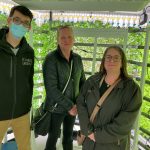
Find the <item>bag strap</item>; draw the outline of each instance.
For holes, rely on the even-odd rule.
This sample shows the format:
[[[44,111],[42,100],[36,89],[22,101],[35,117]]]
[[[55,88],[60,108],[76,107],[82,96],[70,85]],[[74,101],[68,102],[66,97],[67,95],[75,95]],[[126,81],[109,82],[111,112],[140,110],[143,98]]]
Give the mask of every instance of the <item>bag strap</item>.
[[[63,93],[64,93],[67,87],[71,77],[73,64],[73,60],[71,60],[71,66],[69,76],[65,86],[62,92]]]
[[[71,60],[71,66],[69,76],[64,88],[62,92],[62,95],[64,93],[67,87],[71,77],[73,64],[73,60]],[[57,106],[59,104],[57,103],[53,106],[52,107],[50,111],[53,112]],[[31,120],[33,120],[33,108],[31,111]],[[44,109],[44,104],[43,107]],[[47,113],[47,112],[46,111],[46,113]]]
[[[71,77],[73,64],[73,60],[71,60],[71,66],[69,76],[64,88],[62,92],[63,95],[67,87]],[[57,103],[53,106],[53,110],[57,107],[58,103]]]
[[[101,106],[105,100],[106,98],[117,84],[118,84],[121,79],[120,78],[114,82],[105,92],[101,97],[97,103],[90,117],[90,120],[92,124],[94,120],[95,119],[96,115],[98,112]],[[105,77],[104,75],[100,82],[100,86],[101,86],[103,81]]]

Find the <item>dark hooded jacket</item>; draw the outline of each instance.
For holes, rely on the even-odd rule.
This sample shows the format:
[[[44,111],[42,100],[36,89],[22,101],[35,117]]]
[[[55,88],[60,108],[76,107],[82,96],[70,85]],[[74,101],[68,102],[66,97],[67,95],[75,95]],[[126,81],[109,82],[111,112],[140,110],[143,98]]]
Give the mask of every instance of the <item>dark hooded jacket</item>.
[[[8,28],[4,28],[0,30],[0,82],[0,121],[19,117],[29,112],[31,107],[32,95],[33,91],[33,87],[34,59],[34,52],[32,48],[29,45],[24,37],[22,39],[18,47],[19,49],[17,54],[15,55],[11,49],[12,48],[13,48],[6,40],[6,33],[8,32]]]

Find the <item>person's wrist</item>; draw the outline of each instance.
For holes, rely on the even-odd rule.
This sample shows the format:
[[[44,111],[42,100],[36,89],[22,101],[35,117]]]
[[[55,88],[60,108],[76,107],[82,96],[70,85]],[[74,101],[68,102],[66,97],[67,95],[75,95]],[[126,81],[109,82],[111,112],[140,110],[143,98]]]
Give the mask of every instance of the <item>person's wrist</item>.
[[[92,134],[94,131],[94,126],[90,123],[89,122],[88,129],[88,135]]]
[[[88,136],[92,134],[93,132],[90,130],[88,130]]]

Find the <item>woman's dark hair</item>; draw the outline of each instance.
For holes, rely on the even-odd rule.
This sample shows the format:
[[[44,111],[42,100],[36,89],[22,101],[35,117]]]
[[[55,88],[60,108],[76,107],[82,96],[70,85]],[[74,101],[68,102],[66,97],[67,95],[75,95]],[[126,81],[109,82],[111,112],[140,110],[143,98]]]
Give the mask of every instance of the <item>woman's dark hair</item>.
[[[121,77],[123,78],[127,78],[131,77],[128,75],[127,68],[127,61],[126,56],[122,48],[118,46],[114,45],[112,46],[111,46],[107,48],[106,49],[102,58],[101,64],[100,67],[100,72],[103,72],[101,73],[106,74],[106,71],[104,66],[105,58],[107,53],[110,49],[114,49],[119,52],[119,53],[121,57],[122,66],[121,69]]]
[[[19,5],[12,7],[10,12],[9,17],[12,17],[15,11],[17,11],[24,15],[29,17],[31,20],[32,22],[33,16],[33,15],[31,11],[26,7],[24,6]]]

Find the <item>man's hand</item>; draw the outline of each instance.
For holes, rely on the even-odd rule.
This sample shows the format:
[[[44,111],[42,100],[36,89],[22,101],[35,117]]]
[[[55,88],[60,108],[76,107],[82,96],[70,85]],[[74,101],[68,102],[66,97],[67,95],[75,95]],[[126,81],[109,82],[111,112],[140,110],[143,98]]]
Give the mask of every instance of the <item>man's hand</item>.
[[[73,116],[76,116],[77,114],[77,108],[75,104],[71,109],[71,110],[68,111],[69,114]]]

